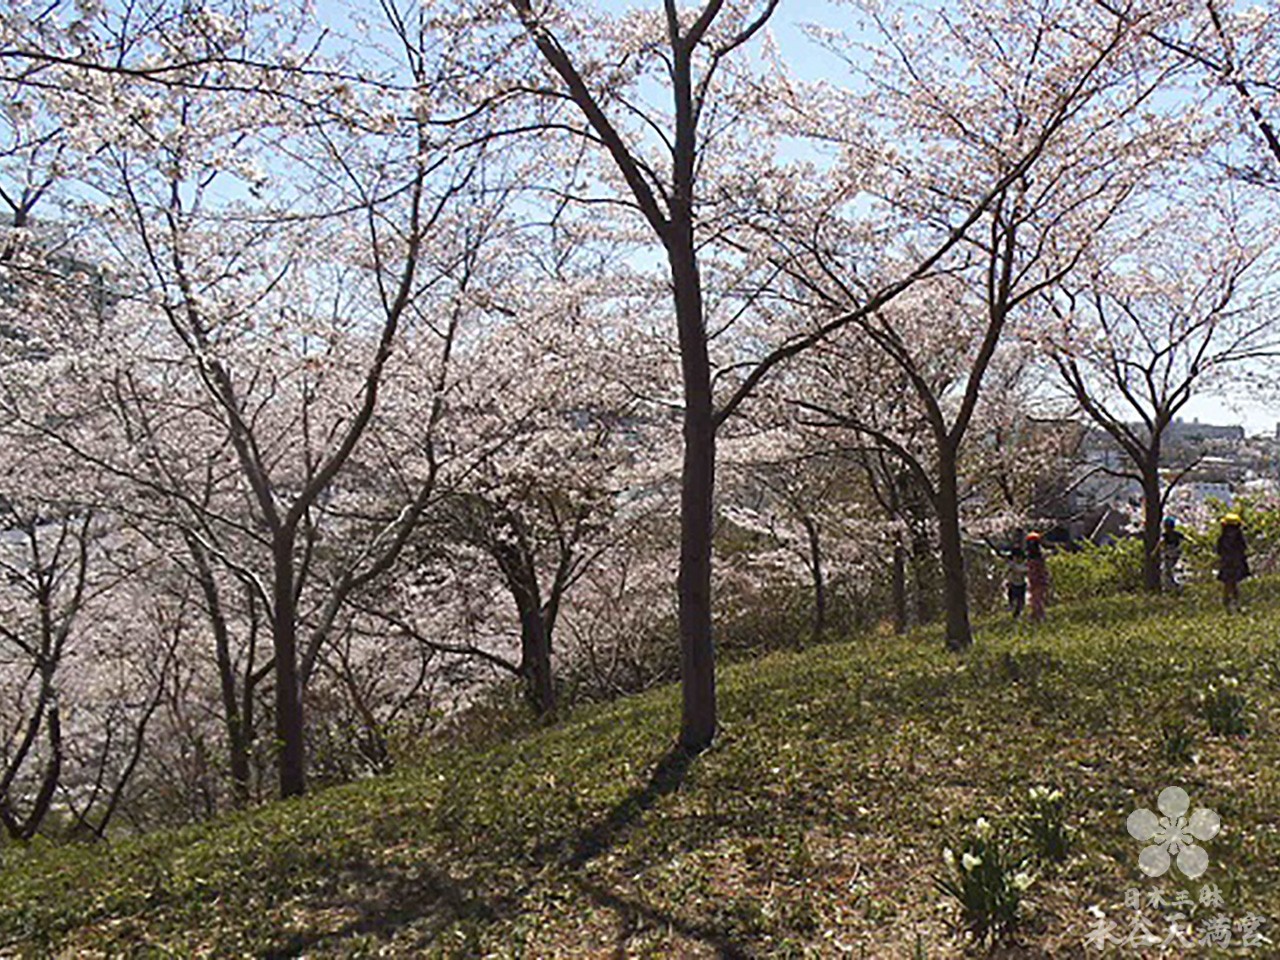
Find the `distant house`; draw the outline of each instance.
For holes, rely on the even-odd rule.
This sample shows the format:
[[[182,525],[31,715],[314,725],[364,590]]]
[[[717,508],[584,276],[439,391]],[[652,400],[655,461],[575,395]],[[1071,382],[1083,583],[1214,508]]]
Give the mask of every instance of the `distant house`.
[[[1067,531],[1071,539],[1088,539],[1096,543],[1108,542],[1128,532],[1134,517],[1141,511],[1143,494],[1139,482],[1129,475],[1134,468],[1125,452],[1106,430],[1074,421],[1053,421],[1053,430],[1060,436],[1070,436],[1066,423],[1075,423],[1078,430],[1072,450],[1063,449],[1064,466],[1037,496],[1040,516],[1045,526]],[[1166,427],[1162,442],[1163,480],[1167,484],[1176,482],[1200,502],[1214,499],[1229,502],[1246,489],[1255,489],[1276,473],[1274,467],[1280,460],[1280,443],[1247,441],[1241,425],[1219,425],[1176,419]]]
[[[1244,441],[1246,435],[1242,425],[1215,425],[1200,423],[1197,418],[1189,422],[1176,418],[1166,429],[1164,435],[1164,446],[1169,449],[1181,447],[1202,448],[1207,445],[1236,444]]]

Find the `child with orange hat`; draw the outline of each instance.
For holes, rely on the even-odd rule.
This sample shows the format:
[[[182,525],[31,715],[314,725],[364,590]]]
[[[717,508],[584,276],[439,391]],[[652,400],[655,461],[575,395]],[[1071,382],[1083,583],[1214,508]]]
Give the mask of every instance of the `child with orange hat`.
[[[1028,591],[1029,619],[1034,622],[1044,621],[1049,585],[1049,576],[1042,541],[1042,534],[1036,531],[1031,531],[1026,538],[1027,577]]]

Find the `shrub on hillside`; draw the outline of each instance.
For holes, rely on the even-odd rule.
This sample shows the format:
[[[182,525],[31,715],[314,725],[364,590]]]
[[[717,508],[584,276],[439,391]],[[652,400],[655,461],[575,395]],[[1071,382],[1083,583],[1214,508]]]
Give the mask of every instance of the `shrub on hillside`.
[[[1133,592],[1142,588],[1142,544],[1139,538],[1124,538],[1113,545],[1097,546],[1087,542],[1077,552],[1056,552],[1048,558],[1053,593],[1056,599],[1062,601],[1074,601],[1123,592]]]

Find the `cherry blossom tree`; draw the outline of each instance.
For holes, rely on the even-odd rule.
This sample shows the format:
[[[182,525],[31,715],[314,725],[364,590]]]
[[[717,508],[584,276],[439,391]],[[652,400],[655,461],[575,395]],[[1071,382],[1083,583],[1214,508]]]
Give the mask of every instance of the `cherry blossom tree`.
[[[1280,62],[1275,59],[1280,18],[1274,9],[1258,4],[1245,6],[1214,0],[1191,4],[1169,4],[1163,16],[1153,16],[1140,5],[1124,5],[1101,0],[1098,4],[1119,20],[1133,24],[1151,44],[1180,61],[1193,81],[1199,74],[1211,110],[1219,111],[1224,99],[1231,114],[1240,117],[1255,136],[1246,141],[1243,160],[1240,156],[1239,142],[1232,138],[1233,150],[1221,154],[1226,169],[1248,182],[1275,185],[1280,177],[1280,133],[1276,120],[1277,92],[1280,88]]]
[[[885,375],[874,352],[852,348],[835,341],[814,352],[804,362],[790,401],[800,410],[800,424],[812,436],[807,445],[842,464],[845,475],[862,478],[861,509],[863,517],[879,516],[880,535],[871,538],[882,548],[881,559],[890,577],[890,601],[895,632],[904,633],[911,622],[926,623],[933,619],[937,606],[936,515],[933,502],[933,484],[927,481],[929,425],[919,411],[910,381],[904,375]],[[850,429],[846,423],[853,410],[865,429]],[[955,356],[945,351],[937,359],[942,368]]]
[[[698,751],[710,744],[717,728],[712,623],[712,560],[715,435],[719,416],[714,405],[711,361],[697,238],[699,126],[714,97],[713,81],[722,62],[749,42],[763,28],[778,4],[772,0],[753,12],[730,10],[718,0],[686,15],[670,3],[657,18],[632,16],[637,31],[621,43],[627,59],[648,50],[640,66],[629,68],[620,85],[598,71],[584,73],[580,64],[595,58],[573,55],[563,44],[572,28],[557,11],[537,9],[527,0],[513,0],[512,6],[529,37],[562,87],[554,95],[570,98],[587,123],[586,134],[603,146],[624,181],[628,196],[663,247],[669,267],[681,363],[684,404],[681,556],[677,590],[680,623],[683,702],[680,741],[685,748]],[[631,139],[614,114],[627,115],[632,108],[621,88],[658,63],[665,63],[671,98],[671,120],[652,118],[653,126]],[[646,159],[646,142],[655,130],[666,147],[666,173]]]
[[[671,457],[670,474],[633,485],[615,514],[605,551],[586,569],[561,615],[560,646],[564,652],[562,669],[584,697],[604,698],[640,692],[679,678],[680,662],[671,638],[678,633],[677,609],[670,591],[669,574],[678,561],[680,547],[678,517],[679,489],[679,453]]]
[[[64,752],[61,703],[58,693],[58,674],[84,602],[88,582],[91,514],[56,525],[10,502],[6,511],[8,542],[2,571],[8,583],[0,638],[4,640],[7,696],[20,712],[6,721],[3,770],[0,774],[0,818],[11,838],[28,839],[34,835],[48,813],[63,774]],[[29,786],[20,776],[28,765],[39,762],[43,753],[43,772],[27,779],[34,787],[27,811],[18,808],[19,787]],[[20,539],[23,551],[14,551],[12,543]],[[45,750],[36,749],[43,737]]]
[[[512,7],[546,71],[510,81],[504,91],[531,91],[554,104],[572,103],[578,123],[557,112],[543,122],[548,131],[580,134],[604,157],[613,179],[602,173],[604,194],[577,195],[584,202],[619,203],[635,210],[662,248],[671,288],[682,373],[683,411],[682,550],[677,592],[680,610],[683,704],[680,741],[686,749],[703,749],[715,735],[715,692],[711,590],[716,432],[781,365],[850,324],[866,320],[917,280],[933,271],[992,207],[1017,190],[1048,145],[1098,91],[1104,67],[1125,47],[1130,32],[1110,21],[1073,44],[1059,31],[1067,50],[1022,60],[1029,75],[1011,112],[998,118],[1003,142],[969,130],[963,117],[993,103],[976,94],[964,105],[957,135],[946,98],[936,96],[950,77],[909,101],[936,107],[931,124],[988,150],[981,164],[967,151],[963,167],[966,177],[982,171],[978,190],[956,182],[960,163],[937,192],[960,203],[946,212],[917,201],[908,233],[915,248],[866,282],[846,286],[826,316],[812,324],[778,330],[764,340],[739,332],[728,355],[717,361],[709,350],[714,339],[757,305],[771,275],[792,270],[791,255],[771,231],[767,243],[738,236],[757,201],[775,204],[770,194],[786,192],[789,212],[807,209],[802,187],[813,168],[801,164],[788,177],[775,175],[776,137],[783,134],[849,144],[850,170],[831,191],[845,204],[877,174],[897,169],[889,150],[879,157],[866,145],[882,143],[883,130],[857,121],[854,147],[847,122],[860,114],[826,96],[790,98],[780,111],[746,67],[741,51],[767,24],[777,4],[732,6],[716,2],[683,13],[670,3],[660,12],[597,19],[590,31],[576,24],[565,10],[513,0]],[[1050,15],[1026,19],[1010,13],[1010,24],[1029,46],[1049,29]],[[969,634],[961,603],[955,607],[954,642],[963,646]],[[708,117],[769,118],[769,125],[723,122],[704,129]],[[599,35],[601,46],[574,48],[573,35]],[[921,112],[899,114],[900,130],[915,129]],[[704,274],[725,285],[708,300]],[[725,399],[716,404],[714,376],[721,376]],[[670,100],[664,106],[647,97],[656,88]],[[1014,64],[1007,51],[996,51],[994,63]],[[717,163],[734,170],[716,185]],[[943,227],[931,236],[918,230],[921,223]],[[910,75],[911,62],[894,66],[900,75]]]
[[[47,342],[75,349],[80,358],[57,398],[84,415],[50,423],[35,395],[11,411],[19,423],[162,500],[168,519],[184,514],[184,535],[253,590],[270,623],[281,793],[292,796],[305,788],[304,688],[321,649],[349,595],[391,569],[435,488],[435,431],[443,412],[442,381],[462,313],[451,307],[469,283],[474,248],[485,237],[486,201],[469,207],[466,222],[454,215],[455,200],[488,195],[476,174],[483,152],[457,152],[459,127],[433,127],[429,110],[449,111],[454,102],[442,70],[438,36],[388,5],[385,51],[402,84],[353,90],[335,70],[280,69],[297,58],[287,47],[306,27],[276,37],[250,9],[158,11],[131,34],[105,13],[74,59],[57,48],[21,53],[31,68],[21,82],[46,94],[41,109],[61,120],[80,155],[81,210],[103,227],[97,240],[134,261],[115,278],[123,297],[112,319],[95,331],[48,331]],[[385,395],[412,403],[420,430],[396,477],[409,482],[399,503],[352,520],[353,472]],[[339,516],[361,545],[319,576],[322,542]],[[425,402],[392,378],[417,378],[422,371],[392,355],[402,342],[427,351],[420,364],[430,370]],[[223,549],[233,533],[252,548],[249,558]],[[299,123],[298,105],[311,107],[316,121]],[[105,98],[113,109],[91,112]]]
[[[904,460],[930,495],[938,521],[949,648],[960,650],[972,644],[960,524],[959,464],[965,441],[982,402],[984,382],[1008,329],[1030,302],[1070,272],[1088,248],[1093,233],[1111,218],[1136,185],[1157,170],[1163,158],[1188,150],[1175,107],[1123,124],[1159,87],[1168,71],[1142,58],[1135,33],[1104,13],[1061,2],[917,11],[919,24],[910,27],[887,12],[871,17],[884,41],[854,66],[867,88],[860,108],[906,148],[892,153],[882,176],[874,180],[848,158],[865,155],[864,140],[839,128],[853,108],[828,95],[809,107],[807,97],[791,90],[786,101],[796,124],[822,134],[842,150],[822,191],[787,199],[787,210],[809,210],[803,229],[778,228],[762,216],[762,229],[784,237],[791,259],[780,261],[796,286],[795,296],[828,316],[848,317],[858,351],[870,351],[907,378],[929,428],[930,450],[924,460],[854,411],[823,411],[848,427],[861,430]],[[880,241],[890,245],[889,271],[929,281],[912,288],[910,298],[859,310],[877,284],[868,247]],[[856,197],[879,205],[886,227],[874,234],[848,208]],[[935,238],[954,236],[962,223],[962,240],[953,247]],[[848,42],[836,36],[825,38],[835,52]]]
[[[1083,269],[1046,297],[1039,341],[1048,348],[1058,374],[1078,408],[1119,446],[1132,466],[1120,474],[1137,482],[1143,493],[1143,582],[1149,591],[1161,590],[1159,547],[1164,509],[1179,477],[1166,483],[1162,476],[1165,431],[1192,397],[1229,386],[1236,376],[1259,375],[1258,364],[1273,359],[1280,348],[1280,332],[1274,319],[1275,295],[1270,288],[1276,242],[1274,231],[1245,212],[1247,198],[1224,193],[1191,209],[1174,206],[1162,217],[1133,232],[1111,231]]]
[[[749,428],[743,419],[722,446],[726,477],[721,496],[721,540],[731,539],[735,547],[728,566],[739,567],[756,598],[772,584],[809,593],[809,643],[827,640],[833,617],[852,613],[852,586],[871,587],[879,578],[879,568],[894,526],[875,517],[872,491],[854,466],[858,452],[833,441],[832,433],[804,428],[791,404],[773,402],[782,386],[777,383],[753,405]],[[810,372],[802,365],[792,372]]]
[[[174,637],[159,623],[139,614],[139,583],[145,582],[149,560],[132,549],[129,536],[99,510],[103,485],[84,482],[87,477],[29,444],[15,443],[12,431],[0,432],[8,470],[0,488],[0,683],[5,693],[0,725],[0,821],[11,838],[27,840],[59,818],[91,836],[103,837],[131,789],[156,710],[170,682],[175,650]]]
[[[189,605],[149,593],[147,571],[137,568],[132,559],[125,569],[113,558],[107,567],[122,581],[107,603],[93,605],[85,614],[94,619],[93,642],[76,652],[77,666],[67,710],[65,756],[69,768],[59,784],[60,810],[68,814],[70,835],[104,840],[116,819],[123,817],[137,822],[138,799],[148,791],[143,762],[158,740],[157,719],[164,702],[176,692],[188,617],[195,613]],[[117,552],[131,558],[136,552],[124,544]]]
[[[1066,0],[854,8],[871,26],[852,38],[814,27],[812,37],[854,68],[846,85],[801,82],[784,70],[767,34],[777,0],[593,14],[543,2],[381,4],[378,17],[327,30],[306,9],[238,1],[39,5],[19,0],[0,13],[0,82],[11,104],[0,121],[0,200],[11,226],[0,243],[0,439],[65,481],[12,488],[13,534],[24,539],[5,621],[18,711],[6,715],[5,824],[27,836],[56,804],[88,835],[107,835],[144,781],[198,817],[255,798],[272,723],[281,795],[304,792],[311,758],[327,777],[389,767],[394,727],[424,731],[448,696],[464,701],[495,676],[515,678],[539,713],[553,708],[557,675],[588,676],[594,694],[640,688],[668,675],[671,662],[653,651],[678,633],[683,748],[704,749],[717,732],[713,624],[744,579],[811,596],[813,640],[829,632],[838,569],[867,581],[890,569],[897,626],[907,626],[909,560],[922,599],[937,537],[950,647],[971,643],[964,538],[1025,515],[1029,475],[1019,471],[1028,350],[1047,348],[1087,414],[1106,418],[1147,459],[1171,413],[1229,363],[1266,353],[1263,237],[1245,220],[1212,239],[1222,259],[1200,258],[1157,233],[1186,194],[1138,193],[1170,171],[1189,189],[1233,145],[1209,98],[1176,85],[1200,69],[1240,97],[1268,145],[1269,20],[1220,6],[1079,4]],[[90,650],[102,669],[69,700],[65,649]],[[1122,367],[1175,385],[1159,397],[1106,377]],[[64,610],[45,627],[18,610],[17,597]],[[75,583],[104,584],[88,631]],[[1129,392],[1144,402],[1152,429],[1129,437]],[[713,554],[740,533],[742,564],[713,566]],[[1156,367],[1106,340],[1122,329],[1126,348],[1157,345]],[[1162,369],[1185,353],[1188,383]],[[674,610],[662,577],[677,568]],[[50,548],[62,574],[42,574]]]

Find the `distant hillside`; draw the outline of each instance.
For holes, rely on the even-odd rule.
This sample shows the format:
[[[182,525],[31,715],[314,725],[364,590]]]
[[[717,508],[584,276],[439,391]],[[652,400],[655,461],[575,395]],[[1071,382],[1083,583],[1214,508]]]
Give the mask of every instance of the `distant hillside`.
[[[1070,855],[1064,864],[1029,863],[1023,915],[1006,956],[1084,956],[1084,937],[1102,910],[1124,936],[1133,922],[1126,890],[1161,891],[1168,902],[1215,884],[1225,904],[1197,909],[1194,937],[1209,929],[1209,914],[1268,918],[1260,934],[1280,941],[1280,743],[1275,736],[1280,690],[1280,611],[1275,582],[1251,582],[1250,597],[1271,594],[1238,617],[1222,615],[1207,592],[1176,599],[1117,598],[1055,610],[1040,630],[988,623],[964,659],[945,654],[938,636],[866,637],[736,666],[723,672],[724,729],[714,749],[693,760],[667,753],[677,716],[676,689],[580,711],[561,724],[483,748],[445,752],[397,776],[350,785],[195,828],[94,848],[6,849],[0,899],[0,954],[19,956],[498,956],[951,957],[965,950],[958,905],[935,886],[948,847],[958,850],[980,816],[999,834],[1026,821],[1032,786],[1063,789]],[[1210,867],[1201,879],[1141,877],[1125,818],[1171,784],[1220,815],[1224,830],[1206,844]],[[1151,926],[1166,933],[1173,908],[1143,907]],[[1234,716],[1248,723],[1247,736],[1211,734]],[[1222,692],[1209,708],[1200,699],[1212,685]],[[1266,945],[1247,955],[1276,956]]]

